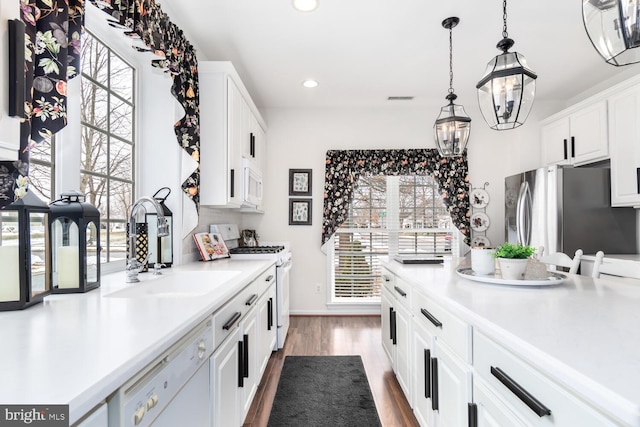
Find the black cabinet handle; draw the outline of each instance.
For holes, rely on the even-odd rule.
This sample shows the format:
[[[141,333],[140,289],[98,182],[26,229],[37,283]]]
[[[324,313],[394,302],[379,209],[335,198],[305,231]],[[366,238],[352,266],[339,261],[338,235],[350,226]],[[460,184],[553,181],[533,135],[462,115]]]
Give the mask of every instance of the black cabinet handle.
[[[249,376],[249,335],[245,334],[244,333],[243,340],[244,343],[243,348],[244,352],[243,363],[243,376],[246,378],[250,377]]]
[[[433,324],[437,327],[442,328],[442,323],[434,316],[425,309],[421,308],[420,310],[423,316],[424,316]]]
[[[238,387],[243,387],[244,385],[244,371],[243,373],[244,365],[244,342],[242,341],[238,341]]]
[[[391,334],[392,344],[395,345],[397,344],[396,323],[396,311],[391,308]]]
[[[430,349],[424,349],[424,372],[425,370],[424,376],[425,398],[431,398],[431,376],[430,372],[431,366],[431,362]]]
[[[267,330],[271,331],[273,324],[273,298],[269,298],[267,302],[267,317],[268,315],[267,324]]]
[[[567,139],[564,139],[564,160],[567,160],[568,158],[568,150]]]
[[[258,295],[257,294],[253,294],[246,302],[245,305],[250,306],[253,304],[258,297]]]
[[[468,426],[471,427],[477,427],[478,425],[477,412],[477,404],[473,403],[468,403]]]
[[[575,156],[575,137],[572,136],[571,139],[571,157],[574,158]]]
[[[229,321],[228,321],[222,326],[223,330],[227,330],[231,329],[236,322],[241,316],[241,314],[240,312],[236,312]]]
[[[551,410],[546,407],[525,389],[522,387],[499,368],[491,366],[490,370],[491,374],[495,377],[513,393],[535,413],[540,417],[551,414]]]
[[[230,197],[233,198],[235,193],[234,191],[235,187],[235,171],[236,170],[232,169],[230,171]]]
[[[251,157],[255,157],[255,135],[252,133],[250,133],[250,153]]]
[[[637,168],[637,191],[640,195],[640,168]]]
[[[432,409],[436,412],[439,408],[439,404],[438,381],[438,362],[437,358],[432,358],[431,361],[432,390],[431,393],[432,405]]]
[[[269,275],[265,280],[267,282],[271,282],[269,281],[273,280],[274,276],[273,275]]]
[[[402,297],[406,297],[407,294],[406,293],[404,290],[396,286],[394,286],[395,291],[401,295]]]
[[[385,282],[390,282],[390,279],[385,275],[382,276]]]

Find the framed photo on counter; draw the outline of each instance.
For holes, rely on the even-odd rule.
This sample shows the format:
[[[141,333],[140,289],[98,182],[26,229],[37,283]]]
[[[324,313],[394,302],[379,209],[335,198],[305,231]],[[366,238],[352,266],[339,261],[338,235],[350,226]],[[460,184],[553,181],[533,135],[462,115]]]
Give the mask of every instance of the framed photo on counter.
[[[289,225],[312,225],[312,199],[295,199],[291,198],[293,199],[289,199]]]
[[[289,196],[312,196],[312,169],[289,169]]]

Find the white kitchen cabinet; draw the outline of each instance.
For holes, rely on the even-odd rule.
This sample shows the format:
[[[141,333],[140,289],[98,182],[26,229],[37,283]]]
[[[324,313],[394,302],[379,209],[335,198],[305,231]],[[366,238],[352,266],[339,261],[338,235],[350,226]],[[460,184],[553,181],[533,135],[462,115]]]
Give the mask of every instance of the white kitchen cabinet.
[[[240,329],[236,327],[232,333],[214,353],[210,360],[210,368],[213,406],[212,411],[213,427],[233,427],[242,425],[240,408],[241,396],[241,385],[244,380],[241,369],[243,342]]]
[[[640,84],[609,97],[609,131],[611,166],[611,206],[632,206],[636,207],[640,206],[640,120]]]
[[[264,372],[272,352],[276,350],[277,342],[276,307],[276,288],[275,281],[273,280],[265,293],[261,296],[257,307],[258,311],[259,347],[257,359],[258,365],[258,372]]]
[[[527,425],[511,411],[500,397],[495,394],[482,378],[476,377],[473,380],[473,391],[474,403],[470,405],[469,410],[471,413],[469,427],[501,427],[505,426],[516,427],[524,427]]]
[[[413,326],[413,342],[412,346],[413,356],[412,364],[413,368],[414,385],[413,400],[412,407],[416,418],[421,426],[434,426],[434,411],[431,397],[431,387],[432,383],[431,374],[431,363],[433,352],[434,337],[420,322],[416,322]]]
[[[562,112],[545,121],[542,127],[542,143],[543,163],[547,165],[556,164],[567,164],[577,166],[607,159],[609,155],[609,146],[607,128],[607,100],[601,100],[592,104],[575,108],[566,112]]]
[[[394,317],[393,296],[384,286],[381,293],[381,323],[382,343],[383,349],[393,365],[394,353],[394,325],[393,327]]]
[[[200,176],[201,180],[200,201],[203,206],[234,208],[241,208],[244,200],[243,181],[244,175],[242,159],[244,157],[256,162],[254,166],[257,170],[265,150],[264,138],[266,126],[231,62],[218,61],[212,62],[204,61],[199,63],[200,107],[200,136],[201,140],[200,153]],[[260,137],[254,137],[258,132]]]
[[[255,301],[249,303],[250,300],[246,303],[253,306],[241,323],[240,328],[242,332],[242,347],[243,351],[242,360],[243,364],[242,371],[244,379],[241,388],[241,421],[245,418],[257,389],[262,374],[258,370],[258,353],[259,347],[257,310],[255,307]],[[258,296],[255,295],[256,301]]]

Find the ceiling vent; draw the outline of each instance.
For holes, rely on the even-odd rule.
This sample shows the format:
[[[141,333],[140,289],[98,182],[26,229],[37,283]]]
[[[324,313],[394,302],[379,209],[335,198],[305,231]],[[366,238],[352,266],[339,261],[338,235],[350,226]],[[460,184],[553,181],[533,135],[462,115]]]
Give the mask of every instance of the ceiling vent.
[[[387,99],[387,100],[392,101],[407,101],[412,100],[415,98],[412,96],[389,96]]]

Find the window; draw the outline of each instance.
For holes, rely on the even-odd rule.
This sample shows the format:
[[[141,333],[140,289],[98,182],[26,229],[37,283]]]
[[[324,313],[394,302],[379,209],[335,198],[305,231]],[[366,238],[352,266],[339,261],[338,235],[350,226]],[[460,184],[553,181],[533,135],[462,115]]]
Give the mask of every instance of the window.
[[[101,213],[101,239],[102,245],[101,262],[107,262],[124,259],[126,255],[126,225],[128,212],[132,203],[134,183],[133,169],[135,100],[135,70],[105,45],[89,33],[85,31],[82,42],[81,124],[81,140],[80,191],[87,195],[87,201],[95,206]]]
[[[54,183],[55,171],[55,158],[54,154],[55,148],[54,141],[54,137],[50,137],[45,139],[42,143],[37,145],[31,149],[29,156],[30,156],[29,174],[30,188],[42,201],[48,204],[55,200],[55,187]]]
[[[347,221],[338,229],[333,237],[333,255],[328,258],[332,260],[332,289],[331,302],[378,302],[382,284],[379,257],[394,254],[451,254],[453,245],[457,245],[456,233],[447,210],[439,194],[437,182],[431,176],[361,176],[353,196]]]

